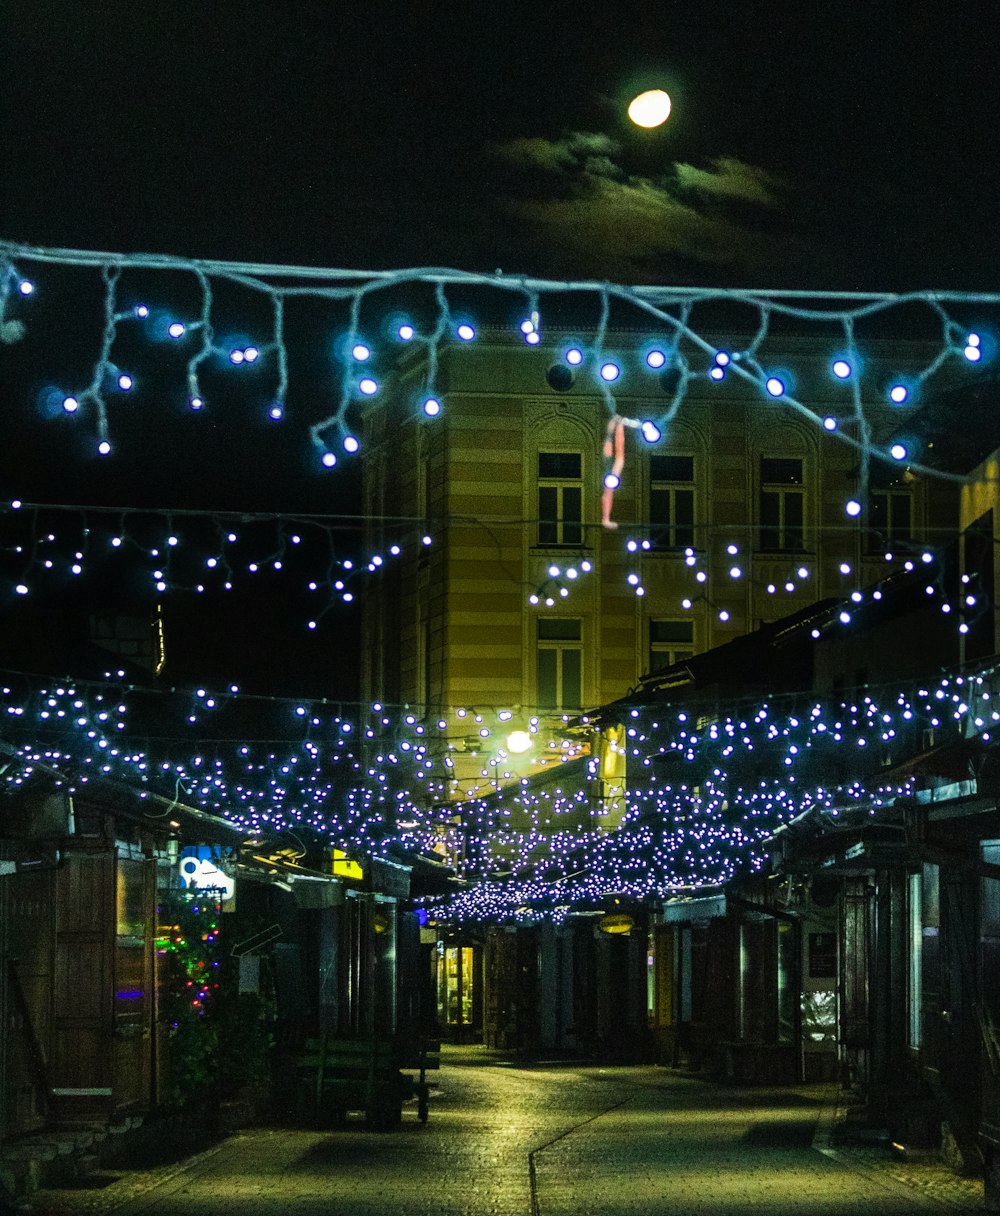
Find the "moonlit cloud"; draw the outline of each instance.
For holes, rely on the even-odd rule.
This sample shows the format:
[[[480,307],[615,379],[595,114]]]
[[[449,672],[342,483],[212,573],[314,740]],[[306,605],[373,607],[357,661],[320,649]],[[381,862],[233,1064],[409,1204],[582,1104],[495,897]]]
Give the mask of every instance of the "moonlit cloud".
[[[705,195],[739,199],[766,207],[780,207],[783,194],[787,188],[784,182],[764,169],[747,163],[733,157],[722,157],[713,161],[711,170],[700,169],[685,163],[678,163],[674,165],[677,182],[681,189],[701,193]]]
[[[627,170],[621,145],[604,134],[571,131],[558,139],[520,138],[493,146],[491,152],[507,173],[500,200],[505,211],[526,226],[558,272],[631,281],[653,274],[667,276],[678,263],[748,271],[771,271],[799,266],[817,254],[787,232],[785,215],[791,185],[765,169],[730,156],[717,158],[704,167],[675,162],[656,178]]]

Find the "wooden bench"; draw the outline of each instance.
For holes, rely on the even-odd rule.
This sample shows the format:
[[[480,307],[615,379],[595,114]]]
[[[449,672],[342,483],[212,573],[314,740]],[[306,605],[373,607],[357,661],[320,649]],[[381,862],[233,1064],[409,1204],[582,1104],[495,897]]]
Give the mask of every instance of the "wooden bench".
[[[417,1077],[410,1082],[413,1094],[417,1099],[418,1118],[422,1122],[426,1122],[428,1117],[428,1107],[429,1089],[434,1082],[428,1082],[425,1074],[429,1071],[437,1071],[440,1067],[440,1041],[426,1038],[418,1038],[401,1045],[399,1069],[417,1072]]]
[[[308,1041],[296,1060],[297,1070],[310,1106],[335,1120],[342,1120],[349,1111],[363,1111],[367,1120],[372,1126],[385,1127],[400,1121],[403,1101],[416,1096],[418,1117],[422,1123],[427,1120],[430,1083],[425,1074],[440,1067],[440,1042],[426,1040],[399,1040],[371,1038],[349,1038],[328,1035]],[[416,1077],[403,1074],[416,1071]]]

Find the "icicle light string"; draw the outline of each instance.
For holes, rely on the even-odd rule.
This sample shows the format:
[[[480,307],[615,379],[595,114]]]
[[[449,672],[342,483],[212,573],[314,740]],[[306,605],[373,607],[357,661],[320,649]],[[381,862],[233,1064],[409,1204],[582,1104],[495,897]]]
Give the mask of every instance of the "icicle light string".
[[[1000,727],[998,667],[993,663],[974,670],[866,692],[848,700],[802,692],[757,702],[728,702],[709,710],[665,702],[620,711],[629,776],[627,787],[607,797],[593,795],[599,760],[579,755],[586,772],[558,768],[539,783],[528,777],[455,801],[447,743],[434,732],[449,725],[444,718],[429,728],[414,715],[376,704],[354,718],[318,701],[278,704],[289,739],[206,737],[242,697],[237,688],[220,695],[206,689],[169,693],[114,684],[47,682],[5,675],[0,683],[0,722],[19,759],[3,776],[9,788],[25,784],[37,764],[72,770],[70,785],[76,789],[97,777],[118,778],[165,797],[180,785],[190,803],[248,830],[310,831],[323,840],[373,856],[444,849],[472,888],[449,906],[449,917],[516,916],[520,907],[552,914],[554,904],[568,906],[622,892],[638,898],[716,882],[764,864],[766,842],[778,827],[814,807],[835,821],[852,807],[867,815],[912,791],[912,780],[890,783],[878,777],[888,755],[909,756],[920,750],[925,732],[989,744]],[[176,734],[152,734],[140,700],[151,695],[169,703],[161,718],[183,719],[198,741]],[[511,712],[499,711],[485,728],[484,743],[511,721]],[[498,893],[491,874],[519,875]],[[663,763],[671,764],[669,779],[656,773]],[[455,720],[470,716],[464,706],[454,711]]]
[[[752,384],[765,400],[776,400],[821,427],[825,418],[796,397],[783,377],[759,359],[774,315],[815,323],[840,325],[846,345],[837,377],[852,380],[852,401],[860,435],[833,432],[868,458],[891,459],[871,442],[870,423],[862,406],[860,365],[853,333],[857,322],[909,304],[927,307],[940,321],[940,351],[905,383],[893,384],[889,396],[893,404],[903,404],[956,355],[977,364],[988,354],[981,337],[953,318],[945,305],[997,306],[1000,294],[956,292],[859,293],[627,286],[595,281],[557,281],[425,267],[395,271],[353,271],[182,258],[165,255],[107,253],[35,247],[0,240],[0,339],[9,343],[23,336],[24,320],[9,315],[15,298],[24,313],[38,286],[22,269],[31,263],[99,269],[104,285],[104,324],[91,382],[78,393],[66,392],[67,410],[77,412],[85,405],[94,406],[99,452],[112,451],[104,386],[117,370],[111,359],[120,323],[161,324],[164,316],[144,302],[121,312],[116,305],[123,272],[181,272],[196,277],[201,304],[196,320],[169,320],[165,335],[177,342],[200,333],[200,344],[187,363],[188,403],[197,413],[207,405],[199,380],[199,368],[213,355],[233,366],[274,358],[277,366],[270,417],[284,417],[289,377],[283,303],[294,298],[347,304],[348,328],[339,400],[332,414],[309,425],[310,436],[325,467],[336,465],[338,444],[348,452],[357,450],[347,419],[354,403],[380,393],[379,381],[363,367],[374,352],[361,333],[363,305],[394,290],[433,285],[437,318],[429,333],[421,335],[409,322],[397,327],[395,339],[423,346],[427,357],[425,396],[438,401],[435,383],[441,346],[474,340],[475,326],[462,322],[456,328],[447,289],[472,288],[516,294],[529,310],[529,322],[521,325],[521,337],[532,346],[541,340],[535,318],[544,295],[589,296],[598,301],[599,313],[592,342],[600,372],[597,383],[610,417],[622,415],[615,389],[620,370],[603,358],[612,302],[639,310],[670,338],[671,364],[679,373],[673,400],[661,419],[630,419],[654,443],[686,394],[691,375],[688,359],[677,349],[682,339],[706,355],[706,370],[717,379],[731,372]],[[214,339],[214,282],[226,282],[272,301],[270,340],[236,349],[227,349]],[[744,305],[758,314],[758,331],[745,351],[726,352],[697,332],[690,321],[694,305]],[[962,482],[964,477],[909,461],[917,472]]]

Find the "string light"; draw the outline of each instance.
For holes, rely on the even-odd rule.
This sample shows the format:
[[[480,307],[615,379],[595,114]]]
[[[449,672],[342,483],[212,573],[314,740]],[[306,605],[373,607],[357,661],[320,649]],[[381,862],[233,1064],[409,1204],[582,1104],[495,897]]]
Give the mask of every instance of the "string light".
[[[502,757],[512,736],[510,709],[462,706],[426,718],[381,702],[347,715],[343,706],[246,696],[233,686],[223,692],[146,689],[122,683],[118,672],[104,682],[46,682],[10,672],[0,676],[0,708],[9,738],[29,736],[2,780],[13,788],[29,781],[36,765],[56,766],[74,789],[99,776],[122,778],[150,792],[182,790],[188,803],[224,817],[245,831],[312,829],[324,839],[383,857],[455,844],[454,863],[470,888],[439,911],[451,917],[512,916],[514,906],[531,907],[535,915],[614,894],[644,897],[716,882],[765,865],[768,841],[777,827],[810,809],[840,817],[851,806],[868,815],[913,790],[910,782],[888,785],[877,780],[887,748],[903,756],[919,748],[924,729],[949,727],[957,738],[995,726],[998,669],[988,664],[978,669],[860,692],[851,700],[800,693],[760,701],[736,700],[705,717],[662,701],[620,708],[629,778],[617,821],[608,824],[595,761],[569,731],[585,734],[594,722],[568,723],[543,746],[555,764],[550,778],[501,787]],[[485,788],[453,802],[448,723],[471,720],[483,746],[500,749]],[[227,719],[247,698],[255,704],[254,721],[283,722],[284,735],[235,741],[227,736]],[[828,781],[842,750],[871,752],[872,782],[859,775],[845,785]],[[151,744],[146,727],[149,702],[162,704],[156,720],[178,725]],[[533,714],[525,731],[531,750],[538,746],[540,720]],[[489,876],[500,870],[518,876],[499,887]],[[679,766],[667,779],[656,771],[666,758]]]
[[[919,695],[904,689],[893,699],[823,707],[815,716],[768,702],[694,730],[680,714],[670,725],[648,718],[665,706],[640,707],[627,731],[628,762],[642,769],[664,755],[686,763],[721,763],[706,781],[636,783],[623,798],[622,829],[610,834],[594,824],[602,811],[579,785],[506,795],[495,756],[483,771],[489,797],[457,805],[451,797],[454,765],[446,741],[421,721],[382,711],[350,720],[320,705],[296,704],[287,715],[308,733],[289,739],[210,743],[197,753],[191,736],[238,698],[198,689],[178,721],[180,734],[151,743],[147,731],[132,728],[134,702],[150,693],[131,688],[35,687],[20,676],[3,688],[0,713],[33,734],[4,780],[15,785],[30,779],[32,765],[59,760],[81,784],[98,774],[118,776],[146,787],[183,788],[190,801],[249,828],[264,823],[302,825],[373,852],[462,846],[464,876],[476,882],[462,914],[476,915],[496,894],[488,875],[501,869],[526,870],[526,877],[503,887],[508,915],[547,904],[564,908],[611,891],[660,892],[725,877],[741,864],[761,864],[767,833],[805,808],[874,804],[862,785],[809,788],[809,755],[834,744],[857,750],[886,742],[886,731],[939,725],[948,710],[956,723],[967,726],[968,700],[955,696],[948,679]],[[567,284],[430,271],[377,274],[47,250],[0,243],[0,339],[17,341],[24,323],[7,308],[28,304],[36,288],[16,264],[92,267],[104,281],[105,322],[90,384],[60,394],[63,412],[96,419],[96,450],[111,454],[106,390],[131,391],[137,381],[110,360],[121,326],[138,323],[151,337],[174,341],[192,352],[187,363],[187,401],[195,413],[205,408],[198,371],[212,355],[237,368],[264,363],[275,372],[269,417],[283,418],[288,384],[283,308],[288,299],[306,297],[346,305],[351,362],[379,365],[377,343],[361,340],[361,309],[377,293],[421,283],[434,286],[438,321],[421,337],[410,323],[395,324],[396,338],[424,345],[429,374],[422,412],[431,419],[441,412],[433,383],[439,348],[453,338],[465,344],[477,337],[472,323],[452,319],[447,293],[453,286],[512,291],[528,301],[532,321],[518,330],[529,346],[542,341],[535,306],[539,293],[566,291]],[[805,307],[780,294],[727,293],[727,300],[753,308],[759,319],[756,335],[745,351],[722,351],[691,327],[691,308],[718,295],[709,290],[576,285],[601,301],[602,319],[587,349],[618,434],[636,428],[647,443],[656,443],[666,431],[695,374],[722,381],[729,371],[865,453],[885,461],[887,451],[872,444],[859,394],[854,401],[856,428],[840,427],[793,397],[794,377],[765,372],[758,358],[772,315],[817,320],[817,292]],[[611,386],[629,378],[625,361],[610,361],[602,349],[610,302],[638,308],[671,353],[651,349],[644,362],[672,387],[663,417],[639,420],[621,416]],[[906,405],[953,354],[973,363],[983,359],[980,336],[956,326],[945,306],[967,300],[960,294],[918,293],[905,297],[827,296],[822,321],[838,323],[848,336],[860,316],[904,304],[924,304],[942,323],[941,350],[921,371],[889,384],[890,401]],[[267,342],[217,343],[213,335],[214,284],[220,281],[271,301],[273,326]],[[191,274],[199,287],[201,308],[184,319],[145,304],[118,307],[121,275],[154,277],[166,270]],[[352,454],[360,449],[348,423],[355,397],[379,394],[379,379],[345,368],[340,400],[331,416],[310,425],[321,464],[336,466],[335,445]],[[772,756],[782,771],[751,786],[720,765],[742,749]],[[185,550],[182,533],[169,532],[151,573],[159,591],[172,585],[171,552]],[[56,563],[47,552],[36,552],[36,531],[27,569],[13,586],[21,596]],[[591,564],[580,560],[548,577],[568,580],[535,596],[552,605]],[[590,764],[578,740],[562,737],[550,744],[560,763]],[[833,374],[857,390],[865,370],[852,350]],[[507,715],[484,722],[475,710],[478,737],[488,743]],[[212,571],[234,566],[221,549],[204,560]],[[80,574],[91,556],[73,548],[68,570]],[[701,586],[708,578],[693,550],[685,559]],[[573,346],[563,356],[570,368],[584,362],[584,348]],[[509,827],[511,804],[528,814],[525,827]],[[606,473],[605,488],[612,492],[621,482],[621,467]],[[644,593],[641,574],[633,568],[626,577],[638,596]],[[349,742],[363,737],[374,750],[375,762]],[[753,577],[748,558],[729,577]],[[380,553],[363,564],[370,574],[384,565]],[[693,360],[676,347],[681,338],[699,354]],[[853,619],[845,607],[836,619],[846,625]],[[262,570],[256,559],[246,564],[248,574]],[[971,592],[962,606],[977,607]]]
[[[981,334],[960,325],[946,309],[973,301],[979,308],[1000,303],[1000,295],[930,292],[907,294],[725,291],[729,306],[750,309],[757,317],[754,340],[742,351],[723,350],[692,327],[692,313],[697,302],[718,300],[720,292],[710,288],[630,287],[603,282],[575,283],[428,269],[387,272],[334,270],[215,261],[148,254],[105,253],[33,247],[2,240],[0,244],[0,341],[15,342],[24,334],[24,321],[9,315],[13,300],[28,302],[35,298],[38,277],[24,274],[22,266],[91,268],[100,274],[104,290],[104,322],[90,384],[62,394],[77,401],[76,415],[95,418],[98,444],[111,443],[104,388],[114,367],[112,356],[122,326],[137,323],[152,337],[189,345],[186,398],[192,412],[204,412],[207,401],[198,381],[203,364],[217,356],[232,368],[263,364],[272,369],[271,418],[283,417],[290,377],[284,325],[286,301],[308,299],[345,306],[349,316],[345,344],[351,367],[377,361],[380,351],[362,332],[361,313],[370,300],[424,283],[433,286],[438,320],[422,335],[407,319],[388,326],[393,339],[423,346],[429,371],[426,397],[441,401],[433,385],[441,348],[452,339],[465,346],[477,337],[472,320],[452,318],[448,291],[469,288],[518,294],[528,303],[528,319],[519,323],[517,333],[531,345],[540,344],[539,299],[546,294],[590,294],[600,302],[602,317],[593,335],[592,354],[610,415],[620,412],[612,392],[625,379],[623,363],[601,352],[611,302],[631,307],[670,339],[666,348],[655,339],[645,345],[644,366],[671,376],[672,395],[662,417],[644,420],[642,437],[654,443],[652,426],[662,435],[688,390],[695,370],[679,342],[705,353],[709,376],[720,381],[731,371],[803,417],[877,459],[887,456],[869,441],[870,429],[858,395],[852,409],[862,424],[855,435],[793,396],[789,372],[766,372],[758,359],[774,315],[840,326],[847,340],[846,352],[833,358],[834,375],[860,390],[864,367],[854,343],[854,325],[865,317],[914,304],[927,308],[941,323],[941,350],[906,380],[890,381],[889,398],[896,406],[911,402],[914,390],[936,375],[953,355],[968,363],[986,362],[987,345]],[[268,301],[272,312],[271,331],[266,341],[215,339],[215,289],[220,283]],[[169,272],[193,277],[201,303],[186,319],[143,303],[118,306],[122,275],[153,280]],[[374,374],[355,380],[345,369],[339,400],[330,416],[310,423],[309,433],[323,467],[335,467],[329,435],[349,431],[348,415],[357,397],[378,395],[381,385]],[[571,345],[564,350],[565,365],[575,368],[586,359],[583,345]],[[946,477],[955,475],[913,463],[914,471]],[[117,388],[129,392],[136,382],[130,370]]]
[[[432,540],[413,525],[408,529],[400,524],[396,539],[388,543],[382,552],[363,554],[360,535],[364,522],[353,516],[201,511],[43,504],[14,499],[6,508],[0,503],[0,587],[5,568],[28,591],[68,572],[79,575],[99,572],[104,561],[124,558],[143,571],[157,592],[205,593],[214,589],[231,589],[239,576],[267,571],[300,579],[307,589],[326,594],[319,616],[336,602],[350,603],[366,578],[387,568],[387,561],[414,554]]]

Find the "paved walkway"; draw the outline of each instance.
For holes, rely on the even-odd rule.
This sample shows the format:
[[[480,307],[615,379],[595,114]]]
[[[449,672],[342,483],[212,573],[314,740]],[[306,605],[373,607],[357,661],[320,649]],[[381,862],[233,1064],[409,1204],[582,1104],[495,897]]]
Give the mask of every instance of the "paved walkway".
[[[586,1068],[567,1064],[524,1065],[479,1049],[446,1049],[440,1081],[426,1126],[407,1108],[400,1128],[372,1133],[360,1122],[327,1130],[281,1127],[249,1128],[179,1165],[91,1177],[85,1187],[38,1192],[33,1211],[51,1216],[223,1216],[545,1216],[614,1216],[643,1213],[677,1216],[841,1216],[910,1216],[914,1213],[982,1209],[982,1185],[956,1176],[939,1164],[897,1162],[880,1150],[836,1147],[836,1092],[830,1088],[735,1089],[651,1067]]]

